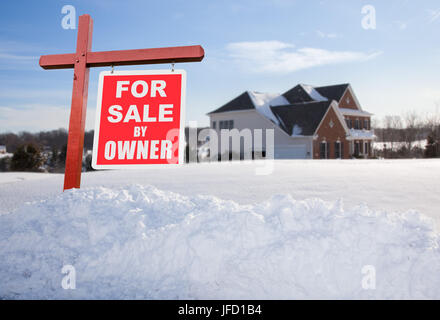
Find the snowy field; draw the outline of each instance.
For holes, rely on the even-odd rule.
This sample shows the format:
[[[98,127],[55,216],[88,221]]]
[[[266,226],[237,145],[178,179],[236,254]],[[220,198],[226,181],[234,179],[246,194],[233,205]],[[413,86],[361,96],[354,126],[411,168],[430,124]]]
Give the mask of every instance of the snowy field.
[[[263,167],[265,162],[188,165],[181,168],[153,168],[142,171],[112,171],[84,173],[82,189],[61,193],[63,175],[19,173],[0,173],[0,298],[79,298],[214,299],[218,298],[271,299],[321,298],[400,299],[405,298],[440,299],[440,251],[439,247],[440,213],[440,160],[369,160],[299,161],[276,161],[273,172],[268,175],[256,175],[256,170]],[[63,265],[74,265],[76,272],[76,290],[64,290],[61,286]],[[375,290],[362,288],[365,266],[373,266],[376,274]]]

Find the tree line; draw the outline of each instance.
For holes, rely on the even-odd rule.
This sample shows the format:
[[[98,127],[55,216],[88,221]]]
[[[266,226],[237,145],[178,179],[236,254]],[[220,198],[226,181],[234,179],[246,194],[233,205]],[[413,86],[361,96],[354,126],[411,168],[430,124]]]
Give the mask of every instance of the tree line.
[[[415,112],[408,112],[402,115],[394,115],[386,116],[381,119],[373,119],[372,126],[377,137],[374,152],[377,157],[390,158],[427,158],[440,157],[440,111],[433,114],[422,116]],[[67,147],[68,132],[64,129],[45,131],[34,133],[27,132],[13,133],[0,133],[0,145],[5,145],[8,153],[14,154],[11,156],[0,155],[0,171],[31,171],[64,172]],[[85,132],[84,143],[84,150],[93,150],[93,138],[94,130]],[[83,170],[91,170],[91,154],[86,154],[83,163]]]
[[[440,157],[440,112],[436,111],[435,113],[429,114],[422,116],[413,111],[398,115],[392,115],[386,116],[381,119],[374,119],[372,124],[377,138],[375,143],[376,147],[375,152],[377,156],[387,158],[424,158]]]
[[[0,171],[24,171],[57,172],[64,172],[65,162],[66,157],[68,132],[64,129],[56,129],[58,130],[45,131],[34,133],[27,132],[13,133],[0,133],[0,145],[5,145],[7,152],[12,154],[11,158],[7,156],[0,157]],[[85,132],[84,145],[84,150],[92,150],[93,146],[93,130]],[[83,165],[85,170],[92,170],[91,165],[91,155],[86,155]]]

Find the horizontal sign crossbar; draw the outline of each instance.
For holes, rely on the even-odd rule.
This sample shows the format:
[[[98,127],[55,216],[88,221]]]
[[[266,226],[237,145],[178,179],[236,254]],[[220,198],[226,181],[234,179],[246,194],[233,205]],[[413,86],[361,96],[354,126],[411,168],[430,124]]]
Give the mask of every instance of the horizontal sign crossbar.
[[[171,63],[194,62],[201,61],[204,57],[204,50],[200,45],[193,46],[184,46],[146,49],[124,50],[109,51],[93,52],[94,51],[87,52],[86,61],[87,67],[100,67],[111,66],[134,65],[148,64]],[[40,57],[40,66],[44,69],[64,69],[73,68],[79,58],[75,52],[71,54],[66,54],[44,55]]]

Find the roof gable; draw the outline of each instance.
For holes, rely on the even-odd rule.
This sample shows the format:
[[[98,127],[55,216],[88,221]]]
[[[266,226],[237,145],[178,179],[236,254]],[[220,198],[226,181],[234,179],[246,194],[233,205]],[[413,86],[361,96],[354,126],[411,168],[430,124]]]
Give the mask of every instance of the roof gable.
[[[310,85],[300,84],[280,95],[277,95],[264,93],[250,92],[248,90],[219,108],[207,114],[221,113],[224,112],[237,111],[258,109],[259,104],[258,100],[264,100],[262,104],[273,106],[280,103],[276,100],[283,101],[279,104],[284,104],[288,103],[292,104],[312,102],[329,101],[335,100],[339,103],[350,84],[342,84],[329,86],[315,87]],[[270,113],[264,111],[264,114],[270,118]],[[260,99],[261,96],[264,99]]]
[[[312,102],[314,101],[306,91],[303,86],[299,85],[297,85],[283,94],[284,97],[292,104],[306,102]]]
[[[250,97],[248,92],[247,91],[242,93],[242,94],[230,101],[219,108],[207,114],[219,113],[223,112],[236,111],[255,109],[254,103],[252,101]]]
[[[332,102],[333,101],[322,101],[316,102],[300,103],[284,106],[271,107],[271,110],[278,119],[280,123],[280,128],[284,130],[289,136],[295,136],[299,135],[304,136],[312,136],[321,122]]]
[[[315,87],[316,92],[317,91],[323,96],[330,100],[334,100],[338,102],[340,101],[348,87],[349,87],[349,84],[342,84],[338,85],[333,85],[329,86]]]

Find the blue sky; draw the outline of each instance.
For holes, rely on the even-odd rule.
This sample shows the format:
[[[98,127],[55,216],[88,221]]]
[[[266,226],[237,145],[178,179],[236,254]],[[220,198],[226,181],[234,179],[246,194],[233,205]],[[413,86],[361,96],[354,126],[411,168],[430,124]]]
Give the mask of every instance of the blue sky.
[[[378,1],[328,0],[318,1],[283,0],[251,1],[246,0],[224,1],[219,0],[133,1],[94,0],[80,1],[1,1],[0,11],[0,132],[34,131],[67,128],[70,105],[73,70],[43,70],[38,65],[39,56],[45,54],[74,53],[76,45],[76,30],[64,30],[61,25],[62,16],[61,10],[64,5],[74,5],[77,16],[88,12],[94,20],[93,51],[201,44],[205,49],[205,59],[200,63],[177,64],[176,68],[186,69],[188,76],[186,121],[195,120],[200,125],[208,125],[206,113],[220,106],[246,90],[281,93],[300,83],[323,85],[350,83],[364,109],[373,113],[379,118],[389,114],[402,114],[407,111],[415,110],[422,114],[434,112],[440,104],[440,6],[439,0],[409,1],[398,0]],[[93,68],[90,75],[87,123],[87,130],[94,127],[98,74],[110,68]],[[365,15],[361,11],[365,5],[372,5],[376,12],[376,29],[365,30],[360,23]],[[152,66],[117,67],[116,70],[170,68],[169,64]]]

